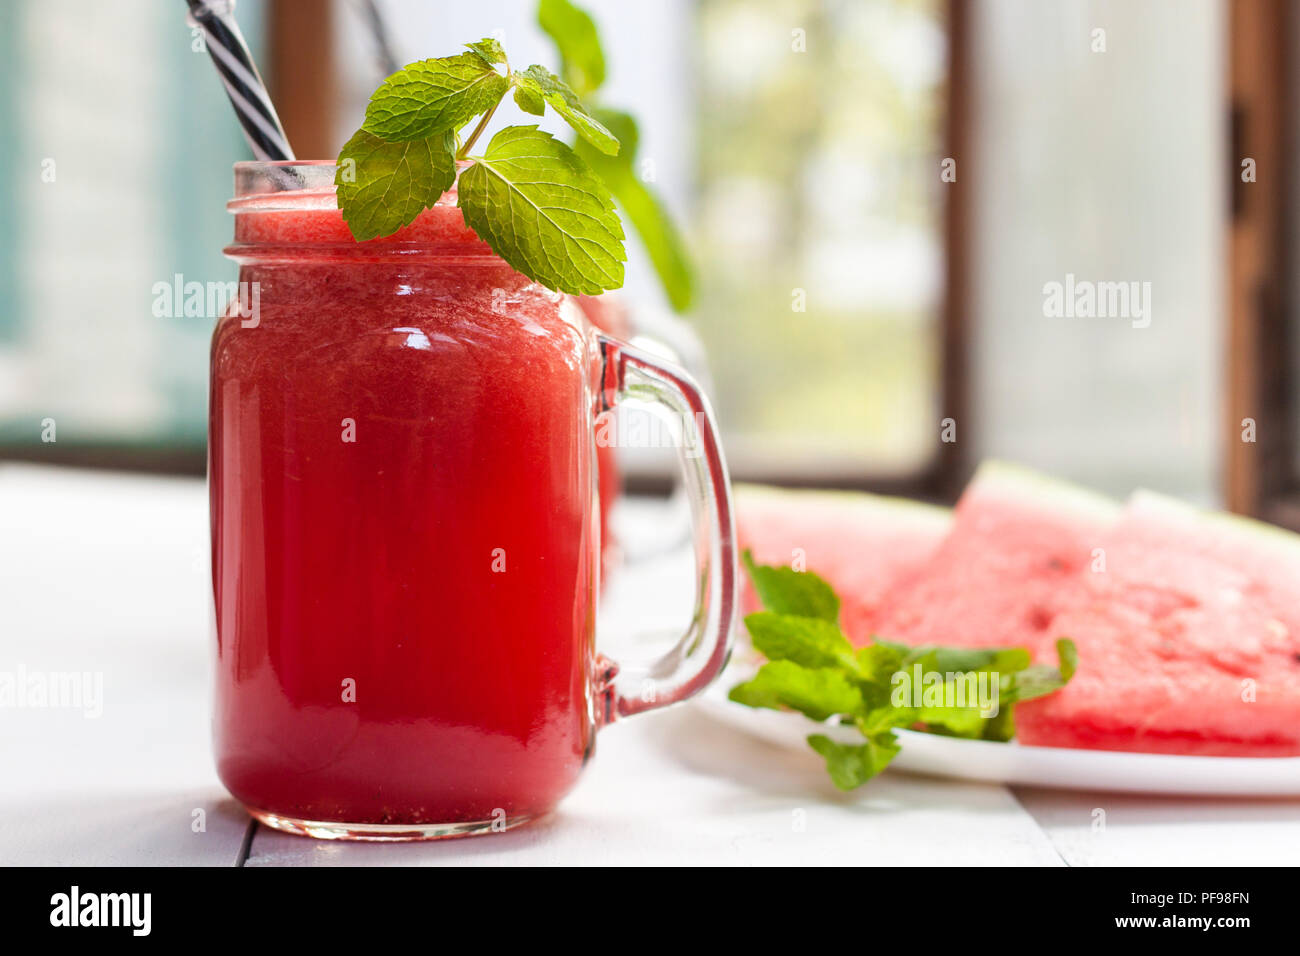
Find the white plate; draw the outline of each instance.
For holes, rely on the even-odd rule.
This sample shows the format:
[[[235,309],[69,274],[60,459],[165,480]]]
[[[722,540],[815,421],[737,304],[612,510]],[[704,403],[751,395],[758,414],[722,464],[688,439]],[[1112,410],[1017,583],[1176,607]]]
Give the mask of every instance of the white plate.
[[[1300,796],[1300,757],[1264,758],[1185,756],[1043,747],[961,739],[900,729],[897,733],[902,749],[890,764],[891,769],[954,778],[1067,789],[1195,795]],[[831,723],[819,727],[800,714],[750,708],[727,700],[727,689],[745,678],[733,665],[696,702],[697,708],[716,720],[777,745],[807,749],[806,736],[816,731],[847,744],[861,740],[854,729]],[[822,759],[809,751],[811,759]]]

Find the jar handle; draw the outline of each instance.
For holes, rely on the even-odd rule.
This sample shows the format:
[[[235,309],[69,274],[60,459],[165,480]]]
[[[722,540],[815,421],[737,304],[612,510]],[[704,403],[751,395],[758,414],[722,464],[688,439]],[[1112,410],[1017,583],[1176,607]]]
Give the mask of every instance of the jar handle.
[[[726,665],[737,604],[738,573],[733,508],[726,465],[708,399],[685,371],[611,336],[597,331],[600,379],[595,406],[597,418],[627,399],[659,406],[682,423],[682,443],[677,447],[691,509],[696,568],[694,608],[691,621],[682,637],[666,655],[645,666],[623,671],[608,661],[601,682],[600,723],[684,701],[707,687]]]

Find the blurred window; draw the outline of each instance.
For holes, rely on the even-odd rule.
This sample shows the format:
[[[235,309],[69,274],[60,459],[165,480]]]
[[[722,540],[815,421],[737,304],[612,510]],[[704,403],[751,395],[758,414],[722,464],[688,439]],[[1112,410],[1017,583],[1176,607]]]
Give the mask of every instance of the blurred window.
[[[1122,498],[1140,486],[1200,500],[1213,500],[1223,448],[1224,264],[1228,191],[1225,9],[1217,0],[1163,0],[1026,3],[1021,0],[988,0],[970,5],[971,117],[967,157],[971,228],[967,236],[971,293],[964,305],[970,326],[970,458],[1008,458]],[[1064,287],[1071,277],[1081,283],[1137,284],[1145,315],[1046,315],[1045,286]]]
[[[943,0],[877,0],[834,4],[815,0],[700,0],[697,10],[698,208],[695,232],[702,287],[697,323],[708,345],[733,469],[738,475],[782,478],[829,473],[874,476],[915,474],[929,464],[939,439],[940,315],[944,289],[943,208],[944,108],[948,53]]]
[[[224,205],[231,188],[231,162],[249,156],[205,52],[193,50],[183,3],[83,3],[76,0],[6,0],[0,9],[0,207],[5,213],[0,238],[0,451],[42,459],[201,468],[206,431],[207,351],[213,317],[155,316],[155,284],[182,281],[223,282],[235,279],[236,269],[221,256],[232,230]],[[253,0],[239,5],[240,20],[251,43],[258,48],[264,4]]]

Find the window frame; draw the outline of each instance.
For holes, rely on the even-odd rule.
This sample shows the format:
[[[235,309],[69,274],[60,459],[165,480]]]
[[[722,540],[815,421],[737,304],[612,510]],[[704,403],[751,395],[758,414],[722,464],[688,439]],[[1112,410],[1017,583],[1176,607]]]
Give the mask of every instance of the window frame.
[[[1296,333],[1292,278],[1297,195],[1286,172],[1300,133],[1294,114],[1297,52],[1294,39],[1298,14],[1287,0],[1230,0],[1228,88],[1231,192],[1223,445],[1223,491],[1227,509],[1300,531],[1300,468],[1297,464],[1295,377],[1289,373]],[[1255,181],[1243,181],[1241,164],[1247,157],[1255,160]],[[1243,439],[1247,418],[1255,423],[1254,441]]]

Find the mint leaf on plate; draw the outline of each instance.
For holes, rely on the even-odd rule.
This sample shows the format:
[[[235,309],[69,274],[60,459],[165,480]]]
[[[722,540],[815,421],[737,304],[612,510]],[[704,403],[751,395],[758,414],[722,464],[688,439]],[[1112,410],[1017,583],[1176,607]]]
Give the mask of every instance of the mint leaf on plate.
[[[471,52],[413,63],[388,78],[372,96],[367,108],[363,129],[389,142],[398,142],[423,139],[440,132],[457,130],[473,117],[496,106],[509,87],[509,80],[486,59],[501,49],[495,40],[482,40]]]
[[[359,241],[390,235],[413,220],[423,209],[433,205],[455,181],[454,134],[446,131],[424,139],[390,143],[363,129],[357,132],[341,150],[336,178],[338,205],[353,237]]]
[[[623,231],[606,186],[568,146],[532,125],[505,128],[494,136],[485,153],[460,175],[459,204],[467,224],[511,266],[551,289],[574,294],[596,294],[622,285],[626,255]]]
[[[595,23],[588,14],[567,0],[541,0],[538,9],[538,24],[553,40],[561,56],[561,72],[566,82],[582,96],[590,95],[604,83],[606,70],[604,56]]]
[[[883,770],[901,749],[894,734],[888,731],[868,738],[862,745],[848,745],[839,743],[824,735],[810,735],[807,740],[812,749],[824,757],[829,775],[837,788],[847,791],[858,787]]]
[[[841,667],[850,672],[856,669],[856,656],[852,646],[835,623],[819,618],[803,617],[767,611],[748,615],[745,620],[754,648],[770,660],[789,660],[801,666],[810,668]]]
[[[730,699],[748,706],[776,709],[789,708],[800,712],[814,720],[821,721],[840,713],[852,713],[862,706],[861,694],[849,679],[837,670],[805,668],[790,661],[773,661],[764,665],[752,679],[733,688],[729,695]]]
[[[1012,688],[1013,699],[1019,701],[1032,699],[1050,694],[1064,686],[1073,675],[1077,666],[1077,649],[1070,639],[1059,639],[1056,643],[1059,666],[1054,668],[1049,665],[1038,665],[1028,666],[1017,674]]]
[[[766,609],[781,614],[817,618],[833,622],[838,622],[840,600],[828,583],[813,572],[797,571],[790,567],[776,567],[756,564],[747,550],[741,557],[758,596]]]
[[[549,105],[585,140],[601,152],[608,155],[617,155],[620,147],[619,140],[598,120],[591,114],[571,88],[558,77],[542,66],[534,64],[524,71],[513,73],[513,81],[522,95],[516,94],[516,102],[526,111],[539,115],[535,108],[539,99]]]

